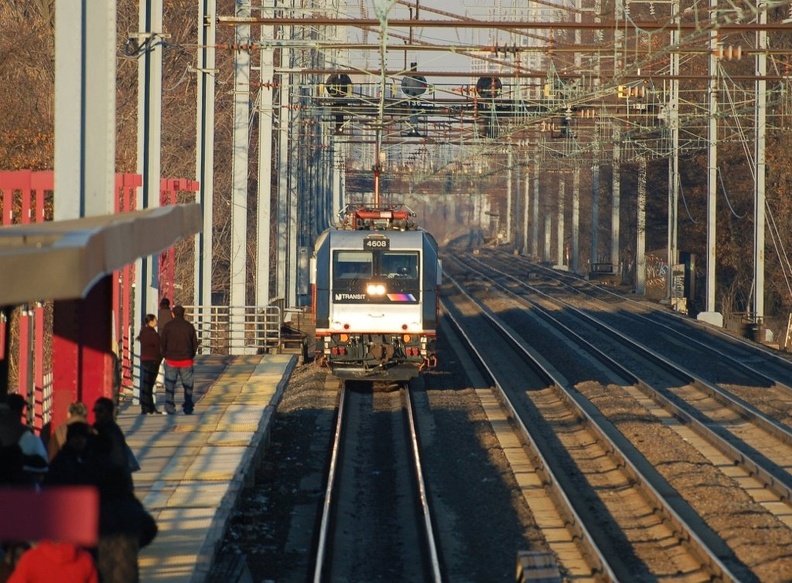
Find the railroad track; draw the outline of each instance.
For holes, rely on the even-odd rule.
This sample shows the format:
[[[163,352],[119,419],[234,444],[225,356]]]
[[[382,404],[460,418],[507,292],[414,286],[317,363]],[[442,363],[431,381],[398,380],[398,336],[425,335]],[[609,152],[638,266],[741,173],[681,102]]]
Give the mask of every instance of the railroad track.
[[[788,397],[792,396],[792,360],[788,355],[711,326],[698,322],[652,302],[640,301],[567,273],[529,262],[523,258],[518,259],[498,253],[485,263],[475,257],[471,258],[475,263],[496,267],[505,275],[519,278],[520,270],[528,270],[539,278],[531,280],[526,288],[552,295],[557,298],[559,287],[569,292],[563,296],[566,303],[591,308],[593,299],[608,305],[616,304],[622,309],[629,311],[630,320],[640,322],[645,330],[653,332],[646,336],[647,343],[651,345],[652,335],[662,338],[671,335],[684,340],[685,348],[696,348],[692,353],[698,355],[698,351],[705,351],[711,358],[728,361],[731,367],[741,369],[755,379],[764,380],[767,387],[775,386]],[[597,311],[607,321],[613,321],[616,325],[619,320],[610,310],[602,309]],[[658,343],[658,351],[669,343]],[[684,356],[677,352],[673,358],[680,359]]]
[[[315,555],[313,581],[317,583],[328,581],[371,581],[375,580],[442,581],[439,555],[422,468],[417,427],[408,388],[403,386],[396,391],[371,391],[371,383],[347,382],[341,392]]]
[[[763,485],[785,501],[792,501],[792,476],[785,468],[792,467],[792,428],[769,415],[728,389],[715,383],[679,364],[680,355],[663,355],[613,327],[587,310],[583,310],[555,297],[542,293],[540,299],[527,299],[502,285],[501,291],[540,308],[534,312],[555,329],[567,328],[568,334],[608,366],[640,389],[644,394],[691,427],[747,473],[760,477]],[[789,392],[788,386],[708,345],[699,344],[700,358],[716,358],[719,369],[731,367],[744,386],[763,386],[775,392]],[[558,317],[551,315],[557,305],[564,307],[563,316]],[[674,332],[677,336],[676,345],[683,344],[687,338],[680,333]],[[633,363],[632,367],[624,366],[622,362]],[[549,309],[541,309],[541,304],[549,305]]]
[[[466,273],[477,289],[481,302],[474,299],[472,292],[458,292],[452,305],[447,306],[450,315],[457,309],[461,321],[475,321],[471,313],[485,314],[493,326],[501,327],[500,335],[509,334],[510,343],[522,349],[500,347],[489,360],[494,362],[508,360],[513,363],[528,356],[542,363],[549,389],[517,392],[517,403],[531,402],[533,427],[555,427],[552,416],[539,413],[539,395],[551,390],[554,395],[547,403],[575,403],[580,411],[566,414],[570,426],[600,427],[603,450],[620,450],[626,457],[614,465],[624,464],[641,473],[628,476],[625,483],[648,484],[658,492],[687,490],[682,481],[667,471],[665,477],[654,471],[652,457],[643,454],[647,444],[637,445],[630,440],[640,440],[646,429],[627,421],[613,422],[593,403],[606,401],[616,395],[630,400],[640,422],[645,415],[647,425],[669,426],[679,418],[686,424],[676,431],[701,451],[707,452],[711,471],[716,480],[744,481],[746,491],[753,489],[754,500],[766,513],[765,522],[773,522],[774,535],[783,541],[788,535],[784,514],[788,515],[789,480],[785,477],[789,448],[784,425],[764,416],[755,408],[729,396],[729,392],[678,367],[673,367],[668,360],[631,342],[627,337],[587,320],[589,316],[567,304],[550,303],[549,297],[528,302],[517,288],[525,284],[515,278],[507,284],[497,282],[498,277],[486,275],[484,268],[474,273],[470,261],[456,270]],[[724,520],[715,513],[671,496],[669,510],[663,511],[675,539],[682,540],[699,540],[701,544],[692,554],[700,559],[700,569],[710,572],[712,577],[739,580],[764,580],[761,560],[739,548],[741,557],[729,545],[729,534],[716,534]],[[597,382],[591,374],[592,364],[564,371],[586,381],[572,383],[543,357],[539,348],[543,344],[553,344],[546,352],[558,356],[564,346],[568,355],[591,363],[607,373]],[[649,380],[642,379],[622,363],[628,360],[632,368],[639,360],[642,371],[652,370]],[[543,321],[543,325],[523,326],[527,313]],[[485,333],[479,330],[475,334],[477,346],[494,344],[494,340],[481,341]],[[743,476],[731,475],[732,464],[744,464]],[[498,322],[495,312],[508,314],[509,327]],[[599,487],[611,492],[627,486],[615,484]],[[761,482],[748,485],[749,475],[758,476]],[[656,573],[650,560],[643,568],[649,573]],[[727,479],[716,474],[725,463]],[[780,555],[771,552],[764,559],[780,560]],[[570,468],[583,468],[582,462],[572,462]],[[610,402],[610,409],[618,408],[621,404]],[[656,545],[664,538],[649,538]],[[553,343],[536,342],[553,337]],[[502,298],[505,293],[513,294],[508,301]],[[558,440],[564,432],[554,429]],[[630,346],[631,354],[625,357],[626,346]],[[770,499],[765,498],[767,491],[774,492]],[[725,498],[724,505],[728,507],[733,502]],[[613,570],[623,577],[617,566]]]

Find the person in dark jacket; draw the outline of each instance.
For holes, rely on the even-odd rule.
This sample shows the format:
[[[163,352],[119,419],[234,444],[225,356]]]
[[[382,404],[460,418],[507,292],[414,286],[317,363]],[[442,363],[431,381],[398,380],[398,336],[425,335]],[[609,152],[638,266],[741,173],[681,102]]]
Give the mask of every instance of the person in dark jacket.
[[[166,324],[171,321],[173,317],[169,299],[166,297],[160,301],[157,317],[157,332],[161,335]]]
[[[161,334],[161,350],[165,363],[164,368],[166,399],[165,408],[167,414],[172,415],[176,413],[174,394],[177,380],[181,380],[184,391],[183,412],[188,415],[193,414],[194,404],[192,399],[194,368],[194,358],[198,349],[198,341],[195,327],[185,319],[185,311],[183,306],[177,305],[172,309],[173,319],[165,325]]]
[[[66,442],[50,462],[49,470],[44,480],[45,487],[57,485],[83,485],[90,484],[93,476],[96,472],[88,463],[86,452],[90,441],[94,435],[94,429],[86,422],[77,421],[68,425]]]
[[[127,478],[123,488],[131,494],[134,488],[132,476],[132,472],[137,462],[126,441],[122,430],[115,421],[115,411],[113,401],[106,397],[100,397],[95,402],[93,410],[95,415],[95,420],[94,424],[95,434],[88,447],[87,455],[89,465],[99,473],[116,469]]]
[[[47,470],[48,460],[46,448],[41,440],[22,420],[22,414],[25,404],[24,398],[16,394],[10,394],[0,401],[0,483],[8,483],[16,485],[38,487]]]
[[[141,375],[140,402],[141,414],[160,414],[155,405],[153,396],[154,388],[162,358],[161,349],[161,338],[157,330],[158,318],[152,314],[146,314],[144,326],[137,338],[140,343]]]
[[[120,468],[113,468],[98,475],[97,485],[100,497],[98,542],[95,552],[97,566],[102,583],[139,583],[139,551],[152,542],[158,533],[158,527],[156,521],[134,494],[125,489],[126,478]]]

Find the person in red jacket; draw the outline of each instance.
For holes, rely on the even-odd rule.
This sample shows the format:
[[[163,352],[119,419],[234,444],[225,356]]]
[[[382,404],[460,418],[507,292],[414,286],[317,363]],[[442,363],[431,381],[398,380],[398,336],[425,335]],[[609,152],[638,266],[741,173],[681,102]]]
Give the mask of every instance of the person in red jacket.
[[[168,416],[176,413],[174,398],[176,383],[180,378],[184,391],[183,412],[188,415],[193,414],[194,404],[192,398],[193,388],[194,358],[198,349],[198,341],[195,327],[185,319],[185,311],[183,306],[177,305],[172,309],[173,319],[164,326],[161,335],[161,351],[165,362],[164,369],[166,398],[165,403],[165,409]]]
[[[72,543],[59,541],[43,540],[23,554],[9,578],[7,583],[50,583],[54,582],[63,583],[99,583],[98,572],[91,554],[87,551]]]
[[[154,403],[153,390],[162,360],[161,347],[161,338],[157,330],[158,318],[153,314],[146,314],[144,325],[136,339],[140,342],[141,375],[140,398],[141,414],[160,414]]]

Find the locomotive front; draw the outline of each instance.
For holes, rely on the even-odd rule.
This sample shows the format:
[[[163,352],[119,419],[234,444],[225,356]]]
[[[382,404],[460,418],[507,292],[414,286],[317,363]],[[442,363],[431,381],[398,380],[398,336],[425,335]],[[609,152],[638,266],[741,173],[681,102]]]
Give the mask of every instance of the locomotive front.
[[[334,375],[343,380],[360,379],[379,381],[406,381],[418,375],[422,370],[436,366],[437,292],[441,275],[436,242],[431,235],[421,230],[362,230],[358,221],[356,230],[330,230],[323,234],[317,242],[312,269],[312,278],[316,324],[316,357],[319,362],[330,367]]]

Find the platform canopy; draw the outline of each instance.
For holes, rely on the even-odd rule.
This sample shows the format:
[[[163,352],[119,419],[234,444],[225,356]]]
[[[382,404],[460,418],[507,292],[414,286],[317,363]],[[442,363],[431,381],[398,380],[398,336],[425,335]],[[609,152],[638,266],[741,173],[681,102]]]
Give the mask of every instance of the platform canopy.
[[[0,228],[0,305],[13,305],[39,300],[83,299],[93,285],[103,276],[111,273],[140,258],[164,251],[181,239],[202,231],[202,208],[197,204],[181,204],[134,211],[126,213],[69,220],[7,226]]]

